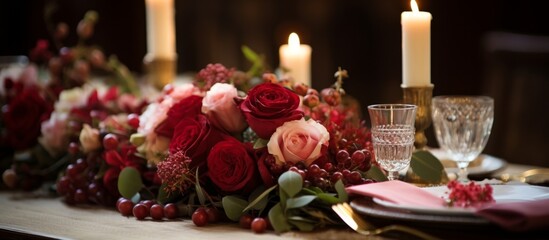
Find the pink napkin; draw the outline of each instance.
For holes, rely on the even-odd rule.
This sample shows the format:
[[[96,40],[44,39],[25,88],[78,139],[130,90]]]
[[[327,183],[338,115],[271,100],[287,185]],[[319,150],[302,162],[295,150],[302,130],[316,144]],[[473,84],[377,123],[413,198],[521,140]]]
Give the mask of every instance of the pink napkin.
[[[545,229],[549,228],[549,199],[543,199],[541,200],[536,200],[524,202],[518,202],[496,203],[485,206],[477,210],[476,214],[493,222],[510,231],[524,231],[545,228]]]
[[[418,207],[423,207],[444,208],[444,200],[412,184],[397,180],[392,181],[388,181],[366,184],[352,186],[346,188],[347,192],[351,194],[356,194],[375,198],[400,205]]]

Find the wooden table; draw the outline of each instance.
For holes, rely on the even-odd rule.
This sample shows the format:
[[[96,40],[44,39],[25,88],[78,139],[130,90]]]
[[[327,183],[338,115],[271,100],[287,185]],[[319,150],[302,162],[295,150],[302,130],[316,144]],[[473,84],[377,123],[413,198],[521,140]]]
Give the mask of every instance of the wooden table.
[[[74,207],[66,205],[58,198],[36,197],[36,194],[17,192],[0,192],[0,239],[26,239],[30,238],[47,239],[145,239],[270,239],[288,238],[293,239],[364,239],[364,236],[359,235],[346,228],[336,229],[329,229],[312,233],[291,232],[278,235],[272,232],[261,234],[255,234],[250,230],[242,229],[236,224],[212,224],[205,227],[196,227],[191,220],[157,221],[147,220],[139,221],[134,218],[123,217],[115,210],[96,206]],[[518,173],[533,168],[529,166],[509,164],[506,168],[498,173]],[[458,230],[455,234],[460,234]]]

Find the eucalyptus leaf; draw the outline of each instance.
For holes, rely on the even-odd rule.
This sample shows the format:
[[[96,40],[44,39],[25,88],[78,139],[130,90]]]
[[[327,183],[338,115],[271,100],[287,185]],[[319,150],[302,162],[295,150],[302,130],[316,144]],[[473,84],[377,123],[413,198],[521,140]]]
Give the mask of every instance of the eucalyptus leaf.
[[[244,44],[241,48],[242,52],[246,59],[253,63],[258,61],[260,60],[259,55],[252,50],[252,49],[245,45]]]
[[[260,138],[257,138],[255,142],[254,143],[253,149],[254,147],[254,149],[258,149],[266,147],[268,142],[269,142],[269,140]]]
[[[383,172],[378,166],[372,165],[370,169],[365,173],[367,177],[374,180],[379,182],[388,180],[386,176]]]
[[[165,190],[166,188],[166,183],[164,183],[159,187],[158,192],[156,199],[159,203],[164,204],[171,202],[179,196],[179,191],[175,191],[171,193],[169,193]]]
[[[306,222],[302,221],[292,220],[288,220],[291,224],[295,226],[301,231],[305,232],[309,232],[315,229],[315,223]]]
[[[310,219],[300,216],[296,215],[297,216],[289,216],[288,219],[289,220],[304,222],[312,223],[316,223],[317,221]]]
[[[425,181],[432,183],[437,183],[441,182],[444,172],[444,168],[442,164],[439,159],[438,159],[432,154],[428,151],[422,150],[418,150],[413,153],[411,161],[410,166],[415,174]]]
[[[270,210],[268,214],[269,220],[272,226],[276,233],[280,233],[285,232],[291,230],[291,226],[288,222],[285,216],[282,208],[280,203],[275,204]]]
[[[310,187],[308,187],[316,193],[316,194],[320,193],[324,193],[324,192],[321,188],[314,186]]]
[[[286,202],[286,209],[299,208],[303,207],[307,205],[317,198],[315,195],[306,195],[298,197],[288,199]]]
[[[334,204],[339,203],[342,201],[336,197],[332,194],[326,193],[319,193],[321,194],[317,194],[318,199],[319,199],[326,203],[331,205]]]
[[[302,190],[302,194],[315,195],[318,193],[316,192],[313,190],[310,189],[312,188],[303,188]]]
[[[204,206],[205,204],[205,196],[203,191],[200,185],[199,178],[199,172],[197,167],[196,172],[196,176],[195,174],[196,179],[195,188],[197,195],[198,198],[201,205]]]
[[[278,180],[279,185],[282,190],[286,193],[287,193],[288,197],[293,197],[297,194],[302,190],[303,180],[300,174],[297,173],[292,171],[287,171],[281,175]]]
[[[118,182],[118,187],[120,194],[124,197],[128,199],[132,198],[143,186],[141,176],[138,170],[133,167],[126,167],[120,172]]]
[[[275,185],[266,190],[264,191],[263,192],[264,187],[260,187],[256,189],[250,194],[249,201],[250,202],[248,205],[242,212],[245,212],[252,208],[260,211],[264,209],[268,203],[268,199],[267,197],[269,193],[277,187],[277,185]]]
[[[340,179],[335,183],[334,187],[338,195],[338,197],[341,202],[347,202],[348,198],[348,195],[345,189],[345,187],[341,179]]]
[[[222,198],[222,203],[225,213],[230,220],[235,221],[239,221],[240,218],[242,214],[242,210],[248,205],[247,201],[235,196],[226,196]]]

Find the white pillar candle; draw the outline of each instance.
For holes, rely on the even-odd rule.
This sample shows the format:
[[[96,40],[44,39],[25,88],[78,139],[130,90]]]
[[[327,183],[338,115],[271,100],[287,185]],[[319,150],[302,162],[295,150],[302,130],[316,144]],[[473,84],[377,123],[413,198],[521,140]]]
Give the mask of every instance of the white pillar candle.
[[[311,87],[311,56],[312,48],[308,45],[304,44],[300,44],[299,38],[296,33],[290,33],[288,43],[283,45],[279,48],[280,66],[284,69],[288,71],[288,75],[297,83],[303,83]]]
[[[415,0],[411,0],[412,11],[406,11],[401,13],[402,37],[402,71],[403,76],[402,83],[402,87],[419,87],[431,85],[430,58],[430,25],[432,17],[430,13],[428,12],[419,11]]]
[[[175,59],[176,55],[175,30],[174,5],[173,0],[145,0],[146,6],[146,19],[147,41],[147,51],[150,58]]]

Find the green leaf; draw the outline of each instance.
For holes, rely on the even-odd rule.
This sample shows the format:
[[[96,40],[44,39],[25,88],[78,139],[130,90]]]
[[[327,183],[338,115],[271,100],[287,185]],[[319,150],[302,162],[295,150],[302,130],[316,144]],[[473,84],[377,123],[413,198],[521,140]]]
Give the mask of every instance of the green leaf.
[[[297,227],[300,231],[306,232],[310,232],[310,231],[314,230],[315,226],[315,223],[290,219],[288,221],[293,225]]]
[[[287,199],[286,204],[286,209],[299,208],[303,207],[307,205],[317,198],[316,196],[312,195],[306,195],[304,196],[303,196]]]
[[[267,146],[267,145],[269,141],[270,140],[262,139],[263,138],[258,138],[254,143],[254,144],[253,148],[255,149],[259,149]]]
[[[242,52],[246,59],[253,63],[258,61],[260,60],[259,55],[252,50],[252,49],[245,45],[244,44],[241,48]]]
[[[317,195],[318,199],[319,199],[326,203],[330,204],[334,204],[342,202],[340,200],[332,194],[326,193],[321,193]]]
[[[165,204],[172,201],[180,196],[180,195],[179,191],[176,191],[169,193],[165,190],[166,188],[166,184],[164,183],[159,187],[158,192],[156,199],[159,203]]]
[[[261,192],[264,188],[265,187],[260,187],[254,190],[250,195],[249,199],[250,203],[248,205],[242,212],[245,212],[252,208],[258,210],[263,210],[266,206],[268,202],[268,198],[267,197],[269,193],[277,187],[277,185],[275,185],[270,188],[262,192]]]
[[[388,180],[386,176],[381,170],[379,167],[375,166],[371,166],[371,168],[365,173],[367,177],[379,182]]]
[[[410,166],[415,174],[421,178],[421,179],[431,183],[437,183],[441,182],[443,173],[444,173],[444,168],[442,164],[439,159],[438,159],[428,151],[422,150],[418,150],[413,153],[411,161]]]
[[[269,220],[272,226],[276,233],[280,233],[285,232],[291,230],[291,226],[288,222],[285,216],[282,208],[280,203],[275,204],[270,210],[268,214]]]
[[[291,171],[287,171],[281,175],[278,180],[279,185],[282,190],[286,193],[287,193],[288,197],[293,197],[302,190],[303,179],[302,179],[301,175],[295,172]]]
[[[201,205],[204,206],[205,204],[205,196],[203,191],[200,185],[199,178],[199,172],[197,167],[196,172],[196,176],[195,174],[196,179],[195,188],[197,195],[198,198]]]
[[[235,221],[239,221],[243,211],[242,211],[248,204],[248,202],[238,197],[234,196],[226,196],[222,198],[222,203],[225,213],[230,220]]]
[[[345,189],[345,187],[341,179],[335,183],[334,187],[338,195],[339,200],[342,202],[347,202],[348,199],[348,195]]]
[[[124,197],[129,199],[133,197],[143,186],[141,176],[138,170],[133,167],[126,167],[120,172],[118,182],[118,187],[120,194]]]
[[[320,193],[324,193],[324,192],[321,188],[314,186],[308,188],[312,190],[317,194]]]

